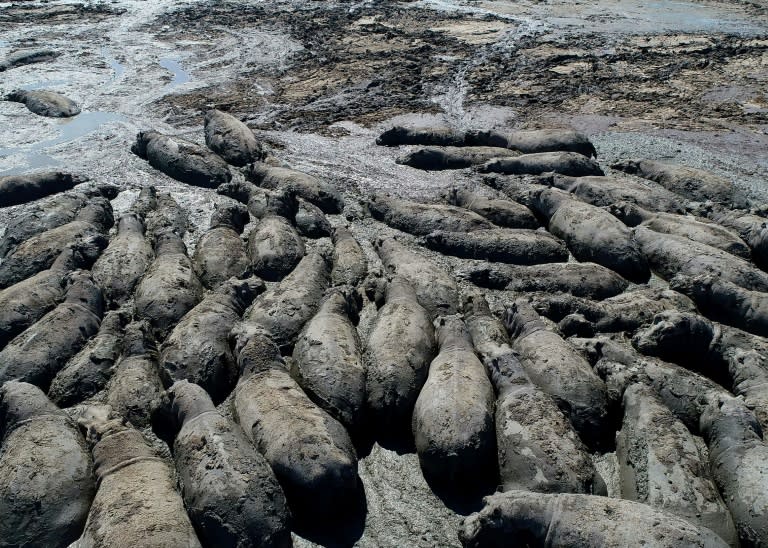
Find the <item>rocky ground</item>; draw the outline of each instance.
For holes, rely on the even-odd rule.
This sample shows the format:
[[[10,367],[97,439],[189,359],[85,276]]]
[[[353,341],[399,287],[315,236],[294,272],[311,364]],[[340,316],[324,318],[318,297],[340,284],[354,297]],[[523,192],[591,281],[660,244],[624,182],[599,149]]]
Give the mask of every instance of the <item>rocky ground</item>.
[[[571,127],[587,134],[595,145],[603,168],[620,158],[647,157],[703,168],[732,179],[757,200],[768,200],[768,8],[761,2],[642,2],[631,0],[602,0],[598,2],[429,0],[407,2],[195,1],[176,0],[91,2],[55,1],[0,2],[0,59],[19,48],[49,48],[61,53],[55,60],[0,73],[0,93],[19,88],[56,90],[79,102],[84,112],[71,120],[36,117],[20,103],[0,102],[0,176],[49,167],[79,173],[124,190],[113,202],[116,217],[127,209],[142,187],[151,185],[168,192],[189,212],[193,225],[186,238],[191,253],[220,195],[171,180],[129,151],[137,131],[150,128],[203,143],[202,114],[213,106],[245,120],[275,156],[294,168],[326,178],[344,191],[349,207],[331,223],[349,224],[374,266],[378,260],[369,241],[376,236],[397,233],[365,216],[358,200],[373,190],[431,202],[452,184],[477,184],[478,175],[470,171],[423,172],[394,163],[401,150],[375,146],[374,138],[391,124],[429,125],[446,124],[461,129]],[[343,531],[299,531],[295,545],[456,546],[460,517],[479,507],[479,497],[460,501],[441,499],[424,480],[412,449],[374,446],[363,449],[359,469],[365,488],[365,503]],[[611,453],[594,457],[609,483],[609,494],[616,495]],[[421,248],[425,254],[452,270],[462,262]],[[369,328],[375,310],[369,304],[360,323],[361,335]],[[24,208],[0,209],[0,227]],[[496,309],[513,295],[490,292]]]

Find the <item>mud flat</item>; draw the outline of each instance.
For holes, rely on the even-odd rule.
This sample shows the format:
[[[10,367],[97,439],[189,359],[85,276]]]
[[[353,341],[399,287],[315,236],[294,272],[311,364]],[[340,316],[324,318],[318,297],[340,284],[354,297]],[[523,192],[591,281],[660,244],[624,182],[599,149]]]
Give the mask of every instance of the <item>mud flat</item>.
[[[169,193],[189,217],[191,226],[182,236],[190,257],[216,206],[232,202],[212,189],[194,188],[169,178],[129,151],[137,133],[149,129],[204,145],[203,117],[210,107],[231,113],[250,127],[274,161],[335,184],[348,204],[341,215],[327,215],[332,226],[346,226],[365,252],[371,273],[382,267],[371,241],[391,236],[448,272],[457,272],[468,262],[424,248],[418,239],[371,219],[361,202],[375,192],[435,204],[450,187],[464,187],[490,198],[500,198],[473,169],[427,172],[397,164],[397,158],[418,146],[377,147],[375,137],[392,126],[448,126],[457,131],[568,128],[584,133],[597,148],[599,163],[609,177],[630,177],[609,168],[616,160],[648,158],[704,169],[731,180],[756,203],[768,202],[768,104],[765,69],[768,52],[768,8],[756,2],[723,1],[648,3],[635,0],[602,0],[593,4],[428,0],[382,4],[323,1],[221,2],[182,0],[87,2],[57,0],[0,4],[0,60],[23,49],[47,49],[58,54],[50,59],[4,70],[0,79],[0,96],[17,89],[54,91],[73,99],[83,111],[69,120],[37,117],[22,104],[0,100],[0,176],[55,169],[89,177],[87,185],[111,183],[121,191],[112,202],[115,220],[128,211],[142,188],[155,186],[159,194]],[[293,532],[295,546],[459,546],[457,532],[464,517],[481,508],[481,494],[452,497],[424,479],[415,450],[406,437],[402,444],[356,439],[364,497],[337,532],[302,526]],[[621,498],[615,454],[610,451],[593,455],[609,496]],[[486,296],[497,315],[520,294],[489,289]],[[29,205],[0,208],[0,238],[12,220],[28,214]],[[369,302],[361,309],[358,336],[365,342],[377,311]],[[166,444],[145,429],[164,461],[173,467]],[[536,177],[510,177],[514,184],[536,183]],[[330,241],[306,240],[308,253]],[[462,293],[476,288],[465,279],[456,280]],[[666,283],[653,276],[649,286],[664,288]],[[229,399],[217,407],[229,417]],[[621,424],[621,411],[613,410],[613,423]],[[105,401],[102,391],[85,403]],[[67,412],[76,417],[82,408],[73,407]]]

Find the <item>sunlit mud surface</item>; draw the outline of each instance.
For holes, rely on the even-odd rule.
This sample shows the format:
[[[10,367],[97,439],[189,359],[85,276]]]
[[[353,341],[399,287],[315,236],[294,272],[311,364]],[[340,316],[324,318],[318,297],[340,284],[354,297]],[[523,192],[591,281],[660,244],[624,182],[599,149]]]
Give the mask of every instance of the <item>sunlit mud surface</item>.
[[[768,199],[768,10],[759,2],[646,2],[627,0],[572,3],[561,1],[539,2],[420,0],[413,2],[252,1],[220,2],[170,0],[93,2],[56,1],[0,3],[0,59],[21,48],[49,48],[61,53],[55,60],[0,72],[1,94],[17,88],[57,91],[75,100],[84,110],[78,117],[64,120],[35,116],[22,104],[0,100],[0,175],[52,168],[79,173],[124,189],[114,202],[116,216],[128,208],[142,186],[154,185],[170,192],[190,213],[194,226],[186,238],[191,253],[219,195],[175,182],[129,152],[137,131],[151,128],[203,143],[202,115],[210,107],[228,111],[246,121],[276,156],[291,167],[325,177],[347,193],[348,210],[331,223],[349,224],[375,265],[377,261],[369,240],[395,231],[364,217],[357,199],[372,191],[383,191],[430,202],[450,185],[480,181],[472,171],[424,172],[394,163],[402,151],[374,145],[375,135],[394,123],[414,125],[448,124],[463,129],[573,127],[589,135],[605,168],[618,158],[649,157],[704,168],[728,177],[761,200]],[[461,515],[476,509],[479,500],[442,501],[423,479],[416,455],[408,448],[395,451],[376,445],[364,451],[359,470],[366,490],[362,513],[334,537],[302,532],[295,545],[454,546]],[[20,206],[0,210],[0,227],[24,209]],[[462,261],[424,250],[449,269]],[[613,455],[595,457],[609,479]],[[375,312],[368,306],[359,328],[364,336]],[[490,292],[494,307],[511,297],[500,292]]]

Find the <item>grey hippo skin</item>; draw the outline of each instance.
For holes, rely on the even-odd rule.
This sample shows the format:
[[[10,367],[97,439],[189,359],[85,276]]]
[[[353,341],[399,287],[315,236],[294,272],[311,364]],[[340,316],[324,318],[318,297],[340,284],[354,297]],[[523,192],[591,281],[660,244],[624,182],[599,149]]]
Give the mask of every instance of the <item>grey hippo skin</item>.
[[[248,235],[246,249],[252,273],[259,276],[268,281],[279,281],[291,272],[305,255],[306,251],[303,240],[293,225],[298,205],[293,190],[283,189],[275,193],[274,199],[269,202],[267,209],[256,225]],[[287,212],[288,216],[284,216],[282,212]]]
[[[725,227],[736,231],[751,249],[753,258],[756,264],[764,269],[768,269],[768,220],[764,217],[750,213],[722,208],[715,206],[706,210],[706,216],[711,220]]]
[[[622,426],[616,437],[616,454],[618,461],[622,498],[647,504],[652,507],[681,517],[694,524],[712,530],[731,546],[738,546],[738,540],[733,520],[716,487],[710,473],[706,455],[702,454],[691,433],[658,398],[652,388],[643,384],[633,384],[625,390],[623,400],[624,416]]]
[[[352,287],[356,287],[365,279],[368,274],[368,266],[366,257],[361,247],[347,227],[338,227],[333,230],[334,253],[333,256],[333,268],[331,274],[331,278],[333,286],[344,285]]]
[[[138,132],[136,141],[132,147],[132,152],[138,156],[147,160],[152,167],[179,181],[190,185],[208,188],[215,188],[231,179],[231,174],[227,165],[219,156],[196,144],[178,137],[167,136],[155,131]]]
[[[500,199],[489,199],[468,190],[453,187],[446,195],[449,204],[465,208],[482,216],[498,226],[508,228],[527,228],[532,229],[537,228],[539,224],[532,212],[525,206],[516,202]]]
[[[202,299],[203,289],[186,251],[186,247],[180,237],[173,232],[167,230],[158,234],[155,249],[156,257],[137,286],[135,293],[135,307],[137,317],[146,319],[162,339],[174,325]]]
[[[98,488],[90,510],[83,534],[72,548],[94,548],[98,547],[131,548],[141,546],[170,546],[182,548],[200,548],[201,546],[185,509],[182,498],[176,489],[175,471],[159,456],[139,431],[127,425],[119,418],[112,418],[109,406],[95,406],[87,409],[80,421],[86,428],[94,461]]]
[[[363,424],[365,399],[365,372],[362,355],[362,346],[355,327],[350,318],[356,318],[359,310],[359,305],[355,300],[356,293],[349,286],[330,289],[314,317],[304,327],[294,347],[291,374],[311,399],[353,433],[359,432]]]
[[[603,299],[620,294],[628,287],[629,283],[617,273],[600,265],[592,263],[550,263],[528,266],[523,265],[483,264],[466,267],[461,270],[458,275],[481,287],[519,292],[568,293],[575,296],[596,299]]]
[[[768,545],[768,451],[768,446],[764,441],[761,429],[754,416],[739,398],[723,398],[712,403],[701,416],[700,427],[708,444],[711,469],[722,494],[732,513],[741,542],[743,547],[763,547]]]
[[[191,519],[202,542],[210,546],[285,548],[292,546],[289,525],[290,514],[284,494],[268,463],[245,436],[240,428],[218,412],[203,388],[187,381],[178,381],[168,391],[173,411],[181,427],[173,444],[173,456],[181,481],[183,498]]]
[[[0,266],[0,288],[9,286],[50,267],[63,250],[69,247],[78,246],[82,254],[95,260],[107,245],[105,233],[113,224],[112,209],[108,200],[104,198],[94,198],[92,202],[81,209],[72,221],[34,236],[26,240],[4,259]]]
[[[347,432],[341,424],[313,403],[290,376],[275,344],[262,334],[256,333],[249,337],[237,339],[237,349],[241,375],[233,401],[233,412],[245,434],[265,457],[278,479],[294,512],[308,512],[316,516],[331,515],[339,511],[339,505],[349,503],[358,486],[356,451]]]
[[[531,297],[531,301],[536,311],[554,321],[559,322],[559,329],[566,336],[576,334],[568,330],[569,318],[575,315],[581,315],[591,326],[593,332],[607,332],[634,331],[651,322],[656,314],[668,309],[674,309],[691,312],[695,311],[695,306],[691,300],[675,291],[652,288],[642,288],[617,295],[599,302],[566,294],[538,294]]]
[[[492,224],[486,219],[471,211],[453,206],[440,204],[424,204],[398,199],[383,195],[372,195],[367,202],[368,210],[373,218],[399,230],[416,235],[425,235],[436,230],[466,232],[483,228],[493,228]]]
[[[246,205],[251,216],[256,219],[260,219],[270,213],[280,215],[287,218],[292,218],[296,213],[296,203],[285,199],[285,187],[274,190],[259,187],[247,181],[232,181],[221,185],[217,189],[218,194],[229,197]]]
[[[44,49],[42,50],[20,50],[10,55],[0,62],[0,72],[24,65],[49,61],[58,57],[60,53]]]
[[[69,407],[77,404],[94,395],[105,387],[113,372],[113,368],[122,353],[123,345],[123,329],[128,320],[126,312],[120,311],[110,311],[104,317],[98,332],[55,376],[48,391],[48,397],[57,404],[63,407]]]
[[[59,118],[73,117],[81,113],[81,108],[72,100],[60,94],[54,92],[46,91],[15,90],[6,96],[7,101],[19,102],[25,104],[30,111],[41,116]]]
[[[605,379],[609,397],[613,403],[620,403],[626,388],[635,383],[643,383],[653,388],[666,407],[694,433],[699,433],[699,419],[710,397],[731,397],[727,391],[715,382],[699,374],[679,366],[640,354],[630,346],[604,337],[598,337],[593,339],[570,340],[575,344],[585,347],[586,352],[593,354],[593,358],[596,362],[595,369],[601,377]]]
[[[532,209],[533,198],[537,195],[538,192],[551,187],[551,185],[524,181],[519,177],[509,177],[502,175],[489,174],[482,178],[482,183],[498,191],[510,199],[525,206],[530,209]],[[543,181],[545,183],[550,179],[545,175]]]
[[[460,146],[464,145],[464,133],[447,127],[432,127],[406,128],[402,126],[394,126],[381,134],[376,140],[376,144],[382,146],[395,146],[407,144],[412,145]]]
[[[412,425],[416,449],[423,471],[427,477],[441,484],[454,486],[467,485],[495,468],[496,447],[493,416],[494,392],[483,365],[475,355],[471,338],[461,317],[456,315],[438,318],[435,323],[438,354],[431,362],[427,379],[415,403]]]
[[[86,343],[98,331],[103,313],[103,296],[86,271],[73,271],[67,277],[65,298],[60,304],[15,338],[0,352],[0,384],[7,380],[15,379],[30,382],[46,390],[54,376]]]
[[[632,548],[727,548],[727,544],[710,530],[695,525],[681,518],[636,502],[582,494],[545,494],[520,491],[512,491],[486,497],[484,509],[466,518],[459,531],[459,539],[465,548],[500,548],[510,546],[512,542],[525,546],[555,548],[596,548],[612,546]]]
[[[475,293],[467,296],[464,303],[464,313],[474,346],[488,372],[497,394],[495,414],[495,427],[498,450],[498,462],[503,491],[521,489],[539,492],[559,492],[590,493],[596,473],[586,448],[552,398],[532,383],[511,347],[504,325],[493,316],[484,297]]]
[[[625,160],[615,163],[611,167],[618,170],[645,178],[660,184],[669,190],[689,200],[704,202],[709,200],[724,205],[743,205],[741,200],[736,196],[737,191],[731,181],[704,170],[651,160],[639,159]]]
[[[435,353],[434,329],[428,312],[419,304],[414,289],[404,278],[396,276],[388,283],[386,291],[386,302],[380,309],[368,337],[365,356],[366,370],[366,396],[368,416],[382,436],[394,436],[409,424],[417,397],[427,377],[430,363]]]
[[[619,202],[608,207],[609,211],[629,227],[642,226],[656,232],[675,235],[717,248],[747,260],[751,257],[750,249],[744,242],[737,233],[712,222],[697,219],[691,216],[680,215],[667,213],[655,213],[642,208],[634,204],[623,202]]]
[[[533,206],[537,212],[549,220],[549,232],[564,240],[577,260],[593,262],[614,270],[628,280],[638,283],[646,283],[650,277],[650,270],[645,258],[632,237],[632,232],[620,221],[605,210],[573,198],[573,196],[557,189],[549,189],[539,192],[534,199]]]
[[[641,226],[633,229],[634,239],[639,245],[653,271],[664,279],[669,280],[677,275],[690,276],[710,274],[749,290],[768,291],[768,274],[758,269],[752,264],[729,253],[707,245],[695,242],[683,237],[655,232]]]
[[[642,353],[658,357],[704,373],[723,382],[729,383],[733,393],[742,396],[763,425],[768,426],[768,344],[763,338],[726,326],[714,324],[694,313],[684,313],[673,311],[666,311],[655,316],[653,324],[638,332],[633,339],[633,345]]]
[[[65,294],[65,286],[63,282],[68,273],[79,266],[83,266],[78,258],[77,253],[68,247],[62,252],[49,269],[41,271],[33,276],[0,291],[0,350],[4,347],[7,343],[42,317],[46,313],[55,307],[63,298]]]
[[[238,372],[236,362],[229,343],[229,335],[232,328],[257,295],[263,292],[265,288],[264,283],[256,277],[245,280],[232,279],[222,284],[216,291],[209,294],[179,322],[162,345],[160,353],[160,362],[172,380],[186,379],[203,387],[217,403],[225,399],[237,382]]]
[[[744,289],[732,283],[713,275],[690,276],[675,276],[670,282],[670,288],[683,293],[692,299],[701,312],[709,318],[723,323],[768,338],[768,294],[761,291],[752,291]]]
[[[245,245],[239,236],[250,219],[246,208],[239,204],[230,203],[222,205],[217,205],[214,210],[208,231],[203,234],[197,243],[192,259],[194,269],[200,280],[208,289],[215,289],[227,280],[233,277],[242,278],[249,272],[249,264]]]
[[[107,305],[111,307],[118,307],[130,299],[137,284],[153,260],[155,255],[151,244],[145,237],[144,224],[137,215],[129,213],[124,215],[118,220],[117,233],[112,239],[106,249],[92,267],[92,272],[94,280],[103,291]]]
[[[569,254],[564,242],[556,237],[544,231],[525,229],[482,229],[469,232],[458,232],[436,231],[429,234],[425,237],[427,247],[446,254],[463,258],[524,265],[567,261]]]
[[[0,546],[4,548],[27,546],[65,547],[77,539],[83,528],[95,490],[91,456],[75,423],[52,403],[38,387],[25,383],[10,381],[0,387],[0,422],[2,434],[2,445],[0,449],[0,537]]]
[[[576,176],[605,175],[597,162],[583,155],[572,152],[544,152],[542,153],[525,154],[514,158],[502,158],[492,160],[478,167],[481,173],[495,173],[519,175],[528,174],[537,175],[549,172],[553,172],[565,175]]]
[[[106,401],[112,409],[136,428],[144,428],[150,425],[153,417],[165,402],[165,392],[158,363],[154,340],[145,322],[133,322],[125,328],[123,340],[123,352],[106,387]]]
[[[321,209],[309,202],[303,199],[298,199],[298,209],[295,216],[295,225],[299,233],[305,237],[315,239],[325,237],[331,237],[333,230],[330,223]]]
[[[273,190],[284,187],[294,190],[298,196],[319,207],[324,213],[331,214],[341,213],[344,208],[344,200],[338,190],[332,185],[314,176],[298,171],[281,167],[275,167],[260,163],[252,163],[247,170],[247,177],[259,186]]]
[[[270,289],[258,298],[246,312],[242,326],[245,331],[261,330],[267,334],[280,348],[285,353],[290,353],[296,340],[305,323],[310,320],[317,310],[330,284],[330,266],[328,258],[330,250],[322,248],[306,255],[292,272],[278,285]]]
[[[8,221],[5,232],[0,240],[0,257],[4,257],[14,250],[19,244],[36,235],[70,222],[88,202],[90,198],[89,194],[100,195],[97,191],[72,191],[44,199],[24,207],[20,210],[21,214]]]
[[[586,136],[573,130],[557,129],[542,129],[538,130],[521,130],[501,133],[494,131],[468,131],[465,136],[465,145],[481,145],[495,147],[503,147],[519,151],[523,153],[535,153],[565,151],[578,153],[588,157],[597,157],[596,149]]]
[[[523,299],[518,299],[505,312],[504,322],[512,342],[512,349],[518,353],[525,370],[532,382],[552,397],[567,416],[585,443],[591,447],[599,447],[604,443],[607,432],[607,397],[605,384],[593,371],[590,365],[575,348],[553,331],[549,330],[529,303]]]
[[[154,204],[148,212],[145,217],[146,234],[150,240],[156,240],[157,236],[161,233],[168,230],[175,232],[181,236],[185,234],[190,227],[190,223],[187,211],[181,207],[177,201],[168,193],[162,193],[158,195],[155,194],[154,198],[149,197],[149,204]],[[137,201],[137,205],[142,199],[141,193]],[[151,194],[154,188],[147,193]]]
[[[442,170],[461,169],[483,164],[495,158],[516,157],[521,153],[504,148],[477,146],[463,147],[432,147],[422,148],[406,154],[397,159],[396,163],[419,169],[431,171]]]
[[[458,285],[452,275],[426,257],[412,251],[393,238],[386,238],[375,241],[374,246],[386,270],[392,275],[402,276],[415,290],[419,303],[427,310],[433,319],[438,316],[456,314],[459,309]]]
[[[204,120],[204,128],[206,145],[225,160],[229,164],[242,167],[249,163],[263,159],[262,145],[257,141],[252,131],[242,122],[233,116],[215,109],[212,109],[206,112]]]
[[[640,179],[620,178],[601,176],[572,177],[556,174],[542,176],[538,182],[569,192],[584,202],[597,206],[607,206],[619,202],[625,202],[632,203],[653,211],[660,211],[672,213],[685,213],[685,200],[658,184]]]
[[[153,186],[148,186],[142,188],[130,208],[128,212],[133,213],[146,222],[149,216],[153,214],[158,206],[158,196],[156,188]]]
[[[20,204],[71,189],[76,185],[82,183],[85,179],[62,172],[42,172],[23,175],[13,175],[0,177],[0,207],[6,207]]]

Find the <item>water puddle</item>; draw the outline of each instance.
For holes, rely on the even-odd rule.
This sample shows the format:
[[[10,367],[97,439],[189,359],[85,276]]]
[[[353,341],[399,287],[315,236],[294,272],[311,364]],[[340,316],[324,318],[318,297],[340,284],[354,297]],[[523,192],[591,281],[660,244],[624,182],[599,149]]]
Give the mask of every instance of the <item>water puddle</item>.
[[[23,167],[16,167],[6,170],[0,171],[0,176],[13,175],[24,173],[37,169],[44,168],[51,168],[59,165],[58,161],[46,153],[29,153],[24,156],[26,163]]]
[[[126,71],[125,66],[115,59],[111,54],[110,50],[103,46],[100,50],[100,54],[113,71],[113,74],[110,81],[114,81],[120,78]]]
[[[29,146],[0,148],[0,159],[14,155],[20,155],[23,160],[24,166],[14,168],[0,172],[0,176],[27,171],[33,168],[57,166],[57,161],[49,155],[45,151],[57,145],[68,143],[101,129],[104,125],[115,122],[122,122],[128,120],[125,116],[111,112],[84,112],[73,118],[61,121],[59,135],[53,138],[40,141]]]
[[[169,58],[163,58],[159,60],[159,65],[172,73],[173,77],[171,82],[165,86],[165,91],[167,92],[191,80],[191,76],[184,69],[179,63],[177,59]]]

